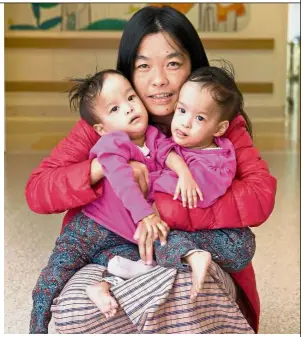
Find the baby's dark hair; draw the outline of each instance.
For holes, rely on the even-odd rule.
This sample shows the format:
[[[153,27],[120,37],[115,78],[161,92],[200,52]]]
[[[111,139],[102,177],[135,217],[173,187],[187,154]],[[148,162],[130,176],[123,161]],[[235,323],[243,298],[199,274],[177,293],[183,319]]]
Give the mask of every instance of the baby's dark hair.
[[[220,60],[222,67],[211,66],[199,68],[192,73],[186,81],[196,82],[200,84],[202,88],[208,88],[213,98],[220,107],[222,107],[221,112],[221,119],[230,121],[239,113],[243,116],[246,122],[248,132],[252,138],[252,124],[246,113],[244,111],[244,103],[243,96],[236,84],[234,78],[234,70],[232,64],[229,62]]]
[[[98,72],[93,75],[89,75],[85,78],[74,78],[70,79],[71,82],[76,83],[72,88],[69,93],[69,102],[71,110],[79,110],[81,118],[85,120],[88,124],[93,125],[99,122],[99,120],[97,120],[94,108],[95,106],[95,101],[99,94],[101,93],[104,82],[106,75],[111,74],[115,74],[125,77],[121,72],[114,69],[107,69],[102,71]]]

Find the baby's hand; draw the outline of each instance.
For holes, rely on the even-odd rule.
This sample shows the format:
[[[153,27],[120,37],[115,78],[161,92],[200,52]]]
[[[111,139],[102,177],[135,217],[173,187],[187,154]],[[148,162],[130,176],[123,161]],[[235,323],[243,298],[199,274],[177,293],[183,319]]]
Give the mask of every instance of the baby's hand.
[[[187,207],[187,202],[190,209],[194,207],[195,209],[197,206],[197,194],[202,202],[203,198],[203,196],[200,189],[193,178],[190,172],[188,172],[179,176],[179,178],[175,192],[173,200],[177,199],[180,193],[182,198],[183,207]]]

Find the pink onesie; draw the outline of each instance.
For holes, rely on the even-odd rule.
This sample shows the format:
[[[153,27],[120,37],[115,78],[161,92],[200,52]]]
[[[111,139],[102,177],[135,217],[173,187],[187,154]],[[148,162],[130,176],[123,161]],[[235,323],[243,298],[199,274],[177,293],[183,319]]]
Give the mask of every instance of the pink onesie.
[[[182,156],[189,167],[194,178],[203,193],[204,200],[198,203],[198,207],[208,207],[219,197],[225,193],[235,175],[236,169],[236,162],[235,153],[231,142],[225,138],[214,139],[219,148],[199,150],[186,149],[175,144],[172,139],[168,138],[154,127],[149,126],[146,132],[146,145],[149,150],[149,155],[145,156],[142,151],[129,138],[125,132],[118,131],[110,133],[100,138],[90,152],[90,158],[97,157],[103,168],[105,179],[103,179],[103,193],[101,197],[89,204],[83,207],[83,213],[107,229],[132,242],[137,243],[133,238],[138,222],[154,212],[152,206],[154,192],[164,192],[173,195],[175,190],[178,178],[175,173],[166,168],[165,163],[168,154],[173,149]],[[149,171],[149,193],[146,201],[134,178],[131,166],[127,163],[132,160],[144,163]]]

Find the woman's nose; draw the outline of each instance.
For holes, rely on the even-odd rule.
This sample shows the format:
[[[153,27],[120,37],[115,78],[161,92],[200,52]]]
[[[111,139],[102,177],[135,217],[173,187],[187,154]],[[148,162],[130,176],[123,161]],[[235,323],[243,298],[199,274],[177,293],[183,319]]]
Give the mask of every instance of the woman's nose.
[[[166,73],[163,69],[157,69],[153,72],[152,77],[153,75],[152,81],[152,85],[155,87],[160,87],[168,84],[168,79]]]

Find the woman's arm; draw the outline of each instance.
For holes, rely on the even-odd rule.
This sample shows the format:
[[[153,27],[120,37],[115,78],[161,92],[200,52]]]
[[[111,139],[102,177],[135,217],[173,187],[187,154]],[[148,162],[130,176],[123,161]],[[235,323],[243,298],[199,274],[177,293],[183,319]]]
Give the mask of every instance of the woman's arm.
[[[236,152],[237,166],[237,171],[236,176],[231,186],[224,195],[217,200],[214,205],[205,209],[193,209],[183,208],[181,202],[172,200],[171,196],[163,193],[155,193],[155,200],[162,219],[170,224],[174,224],[176,218],[182,219],[186,228],[190,230],[224,228],[239,228],[251,226],[257,226],[266,221],[273,209],[275,200],[276,186],[276,179],[270,175],[267,165],[261,158],[258,151],[253,145],[252,141],[246,129],[245,122],[241,115],[233,120],[226,135],[233,144]]]
[[[100,180],[103,174],[100,165],[91,159],[89,159],[89,152],[91,148],[99,138],[97,134],[85,121],[79,120],[67,137],[62,140],[55,148],[48,157],[44,158],[37,168],[31,174],[26,186],[25,194],[27,202],[31,210],[35,212],[45,214],[62,212],[74,208],[82,206],[94,200],[102,194],[102,187]]]

